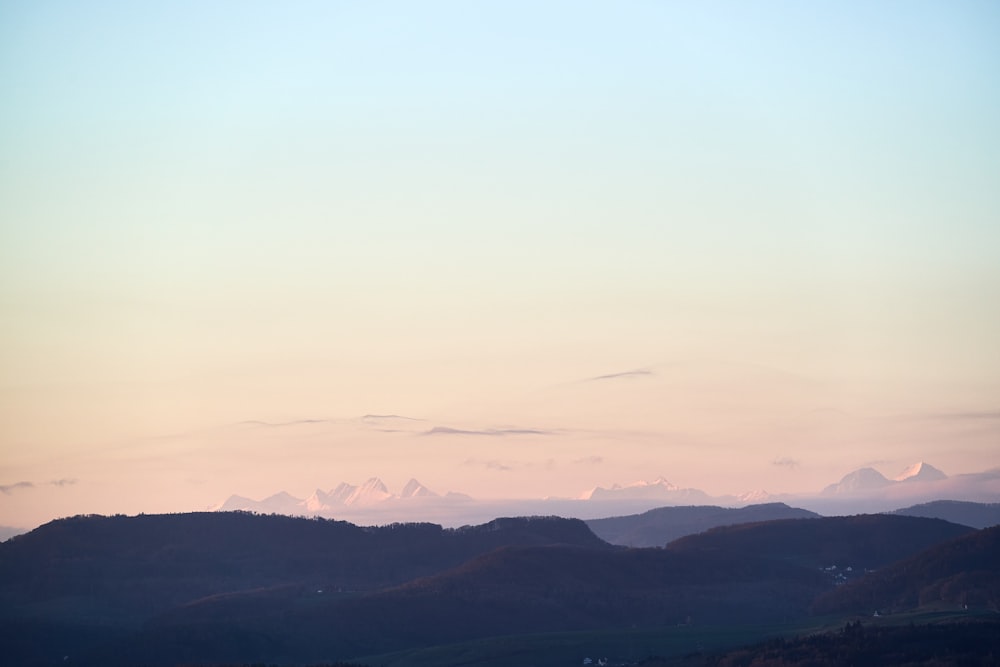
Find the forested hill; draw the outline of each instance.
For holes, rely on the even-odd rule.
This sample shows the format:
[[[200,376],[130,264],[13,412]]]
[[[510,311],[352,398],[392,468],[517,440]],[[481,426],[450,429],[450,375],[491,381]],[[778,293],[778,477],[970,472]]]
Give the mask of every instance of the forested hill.
[[[583,521],[553,517],[501,519],[477,526],[446,530],[436,524],[395,524],[379,527],[361,527],[346,522],[233,512],[127,516],[81,516],[58,520],[0,544],[0,597],[12,602],[81,595],[100,600],[103,605],[154,610],[213,594],[292,582],[346,590],[373,590],[436,573],[502,546],[565,544],[601,549],[613,548],[592,534]]]
[[[815,567],[826,566],[851,567],[856,571],[881,567],[900,559],[908,557],[930,546],[973,532],[971,528],[936,519],[888,515],[859,515],[855,516],[781,520],[715,528],[706,532],[681,538],[669,544],[667,550],[680,551],[740,553],[747,557],[762,557]]]
[[[805,615],[812,600],[833,585],[825,574],[814,569],[732,554],[675,553],[662,549],[597,549],[555,545],[531,547],[506,547],[478,557],[452,570],[382,591],[353,596],[318,595],[314,592],[283,589],[249,592],[244,595],[207,598],[151,619],[140,632],[108,652],[94,655],[96,665],[167,665],[193,647],[215,661],[316,663],[329,657],[347,658],[481,638],[555,632],[651,627],[675,627],[679,624],[759,623],[789,620]]]
[[[814,608],[818,613],[853,612],[871,613],[879,609],[882,613],[925,607],[936,607],[986,609],[1000,613],[1000,525],[967,534],[959,538],[931,547],[919,553],[829,592],[816,601]]]
[[[278,664],[320,663],[474,639],[521,634],[698,625],[754,625],[805,618],[817,598],[837,587],[842,569],[880,567],[973,531],[941,520],[888,515],[774,521],[721,528],[677,540],[664,549],[631,549],[613,546],[597,538],[582,521],[552,517],[499,519],[477,526],[446,530],[432,523],[361,527],[346,522],[238,513],[131,516],[85,516],[55,521],[0,545],[0,643],[7,664],[146,665],[259,663]]]

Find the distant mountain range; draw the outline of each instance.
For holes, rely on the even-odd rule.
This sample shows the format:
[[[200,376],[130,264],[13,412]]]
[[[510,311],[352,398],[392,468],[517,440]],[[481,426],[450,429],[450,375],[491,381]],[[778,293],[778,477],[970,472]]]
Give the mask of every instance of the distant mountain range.
[[[923,482],[934,482],[949,479],[943,472],[929,464],[922,462],[918,462],[908,467],[893,479],[889,479],[873,468],[867,467],[856,470],[848,474],[837,483],[829,485],[821,492],[826,495],[838,495],[876,491],[898,484],[913,484]]]
[[[597,487],[582,495],[582,499],[593,501],[630,499],[631,500],[641,499],[646,500],[671,501],[677,504],[687,505],[708,503],[712,501],[712,497],[699,489],[691,488],[680,488],[662,477],[651,482],[639,481],[624,486],[616,484],[609,488]]]
[[[211,509],[222,511],[235,510],[373,521],[432,520],[448,525],[461,525],[485,520],[500,515],[555,514],[590,519],[637,513],[663,506],[716,506],[732,508],[778,502],[826,515],[892,511],[902,506],[946,499],[982,503],[1000,502],[1000,467],[980,473],[949,476],[929,463],[916,462],[891,479],[872,467],[859,468],[814,494],[773,494],[760,490],[734,495],[713,496],[697,488],[681,487],[664,478],[594,488],[575,498],[519,499],[500,501],[480,501],[459,493],[438,494],[413,478],[398,492],[393,492],[376,476],[360,484],[343,482],[327,491],[318,488],[308,498],[300,498],[283,491],[260,500],[234,495]]]
[[[283,491],[259,500],[232,494],[226,501],[209,509],[216,511],[250,511],[294,515],[325,515],[348,509],[366,508],[390,501],[435,501],[439,503],[462,503],[472,500],[468,495],[450,492],[442,496],[432,491],[415,479],[410,479],[399,494],[391,493],[379,477],[373,477],[359,485],[343,482],[326,492],[318,489],[306,499],[297,498]]]
[[[798,496],[795,500],[797,504],[826,515],[835,514],[890,511],[904,504],[919,504],[942,500],[966,501],[980,503],[1000,503],[1000,468],[994,468],[983,472],[950,476],[928,463],[920,462],[910,466],[891,479],[872,467],[861,468],[845,475],[839,482],[827,486],[819,494]]]

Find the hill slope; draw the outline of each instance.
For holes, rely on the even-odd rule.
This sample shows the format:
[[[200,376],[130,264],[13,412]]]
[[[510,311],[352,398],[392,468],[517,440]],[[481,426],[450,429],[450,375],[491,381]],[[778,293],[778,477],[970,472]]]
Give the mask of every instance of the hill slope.
[[[684,506],[659,508],[635,515],[588,520],[587,524],[596,535],[613,544],[636,547],[662,546],[683,536],[699,533],[714,527],[744,523],[796,518],[818,518],[818,514],[779,503],[767,503],[733,509],[716,506]]]
[[[675,626],[682,623],[749,623],[796,618],[806,613],[811,600],[833,585],[824,574],[812,569],[731,554],[682,554],[659,549],[604,550],[571,546],[507,547],[476,558],[452,570],[386,590],[358,596],[322,599],[308,591],[265,591],[239,599],[207,599],[154,619],[143,632],[96,661],[102,664],[169,664],[190,651],[231,662],[314,662],[487,637],[574,630]]]
[[[827,517],[812,519],[792,519],[715,528],[701,534],[684,537],[669,544],[666,549],[677,552],[736,553],[749,557],[762,557],[815,568],[835,566],[841,569],[851,567],[857,572],[866,569],[875,569],[912,555],[928,547],[971,532],[971,528],[936,519],[886,515],[859,515],[847,517]]]
[[[0,544],[0,636],[15,637],[20,648],[19,663],[45,662],[121,638],[155,616],[206,599],[228,600],[229,607],[242,609],[244,600],[268,599],[267,605],[301,591],[327,591],[334,595],[351,596],[388,587],[452,568],[478,555],[509,545],[570,544],[603,551],[614,548],[595,537],[582,521],[553,518],[497,519],[487,524],[448,530],[432,524],[404,524],[365,528],[344,522],[239,513],[199,513],[126,517],[83,516],[55,521]]]
[[[351,597],[325,598],[303,590],[262,591],[244,596],[206,599],[159,617],[126,650],[120,647],[114,655],[129,655],[131,661],[155,664],[157,656],[182,655],[186,647],[197,646],[227,660],[244,662],[305,661],[356,656],[492,636],[594,629],[675,626],[679,623],[712,624],[754,624],[802,618],[818,596],[835,588],[838,579],[819,566],[837,563],[875,568],[972,529],[938,520],[888,516],[786,520],[720,528],[673,542],[667,549],[595,549],[577,546],[510,547],[484,554],[450,570],[381,591]],[[271,644],[250,643],[250,637],[270,637]],[[197,643],[207,637],[215,638],[210,645]]]
[[[610,549],[579,520],[555,518],[498,519],[480,526],[446,529],[434,524],[396,524],[380,527],[361,527],[345,522],[237,512],[102,517],[84,516],[54,521],[0,545],[0,594],[16,592],[32,595],[33,599],[82,593],[122,598],[134,597],[119,590],[126,581],[154,607],[174,604],[221,592],[293,582],[333,586],[354,590],[371,590],[397,584],[453,567],[476,555],[507,545],[571,544]]]
[[[865,625],[859,622],[848,623],[838,632],[812,634],[786,639],[773,639],[765,643],[734,649],[724,653],[685,661],[652,659],[639,663],[644,667],[676,667],[679,663],[693,667],[730,667],[746,665],[776,667],[840,667],[844,665],[890,665],[894,667],[931,667],[961,665],[965,667],[994,667],[1000,654],[1000,619],[987,617],[964,622],[950,622],[903,626]]]
[[[748,624],[799,619],[838,582],[822,567],[831,564],[877,567],[972,530],[939,520],[889,515],[787,520],[722,527],[676,540],[665,549],[616,548],[596,538],[583,522],[555,518],[499,519],[484,525],[451,530],[427,524],[362,528],[348,523],[273,516],[208,513],[149,517],[83,517],[55,522],[0,546],[0,638],[5,638],[5,657],[17,664],[48,664],[71,654],[75,664],[105,665],[210,663],[320,663],[443,643],[526,633],[717,624]]]
[[[843,612],[862,612],[904,610],[927,606],[947,605],[953,608],[966,606],[1000,611],[1000,526],[974,532],[928,549],[826,594],[816,601],[813,608],[820,613]]]
[[[980,529],[1000,524],[1000,503],[983,503],[949,500],[941,500],[916,505],[895,510],[892,514],[943,519],[947,521]]]

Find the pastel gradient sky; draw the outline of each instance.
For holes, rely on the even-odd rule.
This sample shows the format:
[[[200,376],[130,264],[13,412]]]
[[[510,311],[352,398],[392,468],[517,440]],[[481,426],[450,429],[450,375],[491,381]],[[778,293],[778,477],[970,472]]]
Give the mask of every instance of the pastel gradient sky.
[[[889,475],[921,458],[952,474],[1000,466],[1000,5],[994,2],[65,2],[35,0],[0,3],[0,524],[29,525],[68,513],[199,510],[235,492],[257,498],[283,489],[299,496],[378,474],[396,491],[409,478],[479,497],[571,496],[595,485],[664,477],[714,493],[811,491],[871,462]],[[363,419],[372,414],[405,415],[409,420]]]

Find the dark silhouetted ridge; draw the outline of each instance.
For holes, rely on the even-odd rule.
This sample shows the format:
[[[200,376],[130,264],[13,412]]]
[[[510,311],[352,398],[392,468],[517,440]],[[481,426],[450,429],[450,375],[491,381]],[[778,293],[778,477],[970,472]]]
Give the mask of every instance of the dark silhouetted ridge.
[[[761,557],[812,567],[836,565],[841,567],[850,566],[855,570],[874,569],[912,555],[928,547],[971,532],[971,528],[936,519],[887,515],[859,515],[847,517],[830,517],[782,520],[714,528],[706,532],[681,538],[669,544],[666,549],[677,552],[738,553],[748,557]]]
[[[937,545],[828,593],[817,600],[813,608],[819,613],[841,612],[846,611],[868,613],[944,606],[954,609],[969,607],[1000,612],[1000,525],[970,533],[956,539]]]

